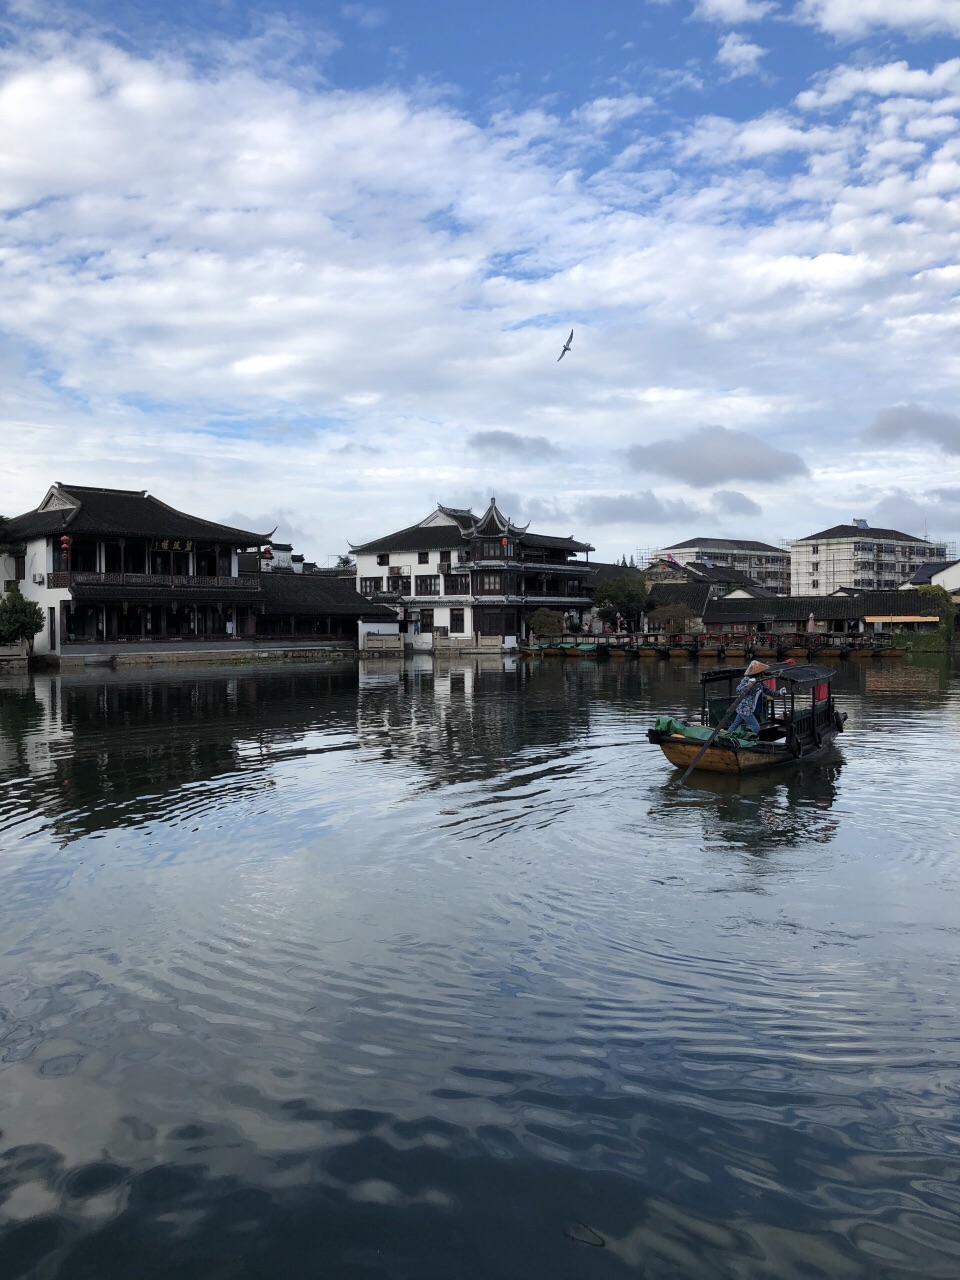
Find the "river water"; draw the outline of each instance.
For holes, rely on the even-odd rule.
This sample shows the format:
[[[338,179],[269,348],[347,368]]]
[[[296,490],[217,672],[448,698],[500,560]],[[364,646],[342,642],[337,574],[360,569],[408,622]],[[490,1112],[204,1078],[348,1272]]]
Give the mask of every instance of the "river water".
[[[698,700],[696,668],[672,664],[396,666],[34,678],[0,688],[0,1279],[499,1280],[956,1277],[960,1272],[960,788],[960,680],[944,658],[842,665],[834,688],[851,721],[831,760],[744,782],[705,779],[685,794],[645,731],[655,714],[689,712]]]

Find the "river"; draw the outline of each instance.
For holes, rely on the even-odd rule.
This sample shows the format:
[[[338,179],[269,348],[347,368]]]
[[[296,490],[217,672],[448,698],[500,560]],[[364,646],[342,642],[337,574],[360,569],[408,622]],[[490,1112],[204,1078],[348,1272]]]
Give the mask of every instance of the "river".
[[[850,721],[831,758],[756,780],[701,779],[687,793],[645,733],[655,714],[689,712],[698,703],[697,668],[679,664],[524,664],[490,659],[450,667],[382,662],[335,670],[305,668],[29,677],[0,687],[0,1280],[496,1280],[922,1278],[960,1275],[960,787],[960,679],[947,658],[842,664],[834,690]]]

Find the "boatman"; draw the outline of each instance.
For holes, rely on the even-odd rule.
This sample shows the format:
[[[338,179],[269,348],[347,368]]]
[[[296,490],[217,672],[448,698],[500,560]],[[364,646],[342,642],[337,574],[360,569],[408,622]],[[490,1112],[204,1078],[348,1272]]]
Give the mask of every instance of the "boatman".
[[[727,731],[732,733],[739,725],[744,724],[756,734],[759,734],[760,724],[756,713],[761,700],[765,698],[771,700],[778,694],[783,694],[785,690],[770,690],[757,676],[769,670],[767,665],[758,661],[752,661],[746,669],[745,674],[736,688],[736,696],[739,700],[736,706],[736,713]]]

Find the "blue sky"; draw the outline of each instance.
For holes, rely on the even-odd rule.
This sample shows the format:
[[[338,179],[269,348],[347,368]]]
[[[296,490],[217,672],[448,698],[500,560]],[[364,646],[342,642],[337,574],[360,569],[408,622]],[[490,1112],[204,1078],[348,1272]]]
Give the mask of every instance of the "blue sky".
[[[457,6],[430,0],[256,7],[233,3],[56,5],[27,0],[4,7],[0,56],[0,362],[0,429],[6,439],[0,511],[33,507],[52,479],[142,488],[191,511],[280,530],[318,558],[424,516],[436,502],[480,505],[494,492],[515,518],[590,539],[606,557],[699,534],[785,539],[855,516],[943,538],[960,537],[960,265],[960,0],[626,0]],[[555,359],[572,325],[574,348],[559,366]]]

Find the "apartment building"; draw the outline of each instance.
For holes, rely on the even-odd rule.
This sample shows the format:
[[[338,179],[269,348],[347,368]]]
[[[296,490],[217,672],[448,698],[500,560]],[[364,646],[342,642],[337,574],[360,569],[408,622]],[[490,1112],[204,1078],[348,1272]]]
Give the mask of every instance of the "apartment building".
[[[790,552],[792,593],[796,595],[829,595],[843,588],[865,590],[890,590],[898,588],[926,562],[948,562],[948,544],[936,543],[894,529],[871,528],[866,520],[856,518],[849,524],[837,525],[792,542]]]

